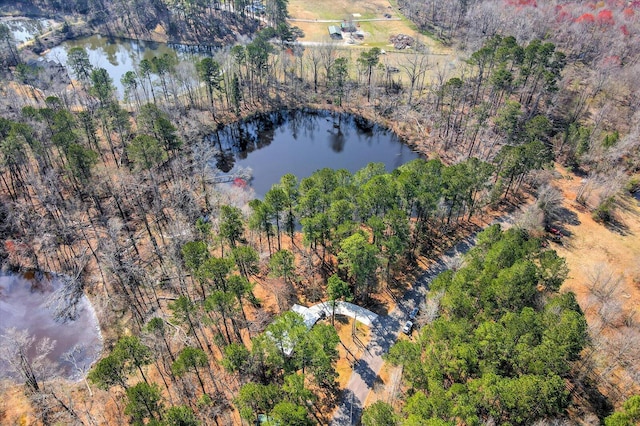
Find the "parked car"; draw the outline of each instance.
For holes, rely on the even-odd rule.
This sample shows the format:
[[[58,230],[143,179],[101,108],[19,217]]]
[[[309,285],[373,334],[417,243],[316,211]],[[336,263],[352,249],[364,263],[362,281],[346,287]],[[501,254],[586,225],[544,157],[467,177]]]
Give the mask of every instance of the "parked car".
[[[410,321],[407,321],[401,331],[407,335],[408,335],[411,333],[413,326],[413,322],[409,320]]]
[[[412,309],[412,310],[409,314],[409,320],[411,320],[413,321],[417,316],[419,312],[419,307],[416,307]]]

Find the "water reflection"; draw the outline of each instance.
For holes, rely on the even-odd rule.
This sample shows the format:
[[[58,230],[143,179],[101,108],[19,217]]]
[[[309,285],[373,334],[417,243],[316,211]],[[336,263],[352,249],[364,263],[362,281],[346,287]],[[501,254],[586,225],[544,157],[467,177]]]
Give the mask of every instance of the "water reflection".
[[[258,196],[263,196],[285,173],[292,173],[300,178],[309,176],[316,170],[327,167],[338,169],[345,168],[353,173],[370,162],[383,162],[389,171],[419,156],[399,140],[392,132],[362,118],[347,114],[332,113],[324,111],[296,110],[294,111],[279,111],[263,115],[228,126],[207,138],[220,152],[217,157],[216,165],[222,172],[231,174],[250,167],[253,171],[253,179],[251,184]]]
[[[29,357],[35,357],[38,344],[48,338],[56,343],[47,357],[53,369],[58,370],[62,377],[75,380],[79,379],[99,356],[102,350],[102,340],[97,319],[92,306],[86,297],[81,292],[73,307],[60,305],[68,295],[66,291],[69,287],[63,278],[40,273],[31,273],[23,275],[12,275],[0,276],[0,335],[11,334],[11,329],[23,330],[36,340],[28,353]],[[0,378],[17,378],[7,363],[0,358]],[[73,351],[73,363],[68,357]]]
[[[41,18],[39,19],[34,19],[19,17],[5,17],[0,18],[0,22],[8,27],[12,34],[15,40],[17,45],[19,45],[27,41],[31,40],[36,36],[50,29],[55,23],[53,20]]]
[[[121,82],[122,76],[127,72],[136,70],[140,62],[144,59],[150,60],[154,57],[159,57],[165,54],[181,60],[191,58],[199,53],[193,53],[187,49],[178,49],[176,45],[171,46],[162,43],[111,38],[98,35],[94,35],[86,38],[66,41],[47,52],[44,57],[67,66],[67,54],[70,49],[76,47],[84,48],[87,52],[91,63],[94,67],[100,67],[106,69],[112,79],[121,100],[124,95],[124,88]]]

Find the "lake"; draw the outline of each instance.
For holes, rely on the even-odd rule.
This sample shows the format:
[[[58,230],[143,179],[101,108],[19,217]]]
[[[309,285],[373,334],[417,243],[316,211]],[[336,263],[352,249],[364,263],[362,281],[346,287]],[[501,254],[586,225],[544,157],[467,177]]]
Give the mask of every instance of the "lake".
[[[248,168],[252,170],[251,186],[260,198],[286,173],[291,173],[301,179],[321,168],[346,169],[353,173],[371,162],[382,162],[389,172],[409,161],[421,157],[406,145],[391,131],[354,115],[324,111],[297,110],[275,112],[228,126],[206,138],[220,150],[216,166],[224,173],[232,175]]]

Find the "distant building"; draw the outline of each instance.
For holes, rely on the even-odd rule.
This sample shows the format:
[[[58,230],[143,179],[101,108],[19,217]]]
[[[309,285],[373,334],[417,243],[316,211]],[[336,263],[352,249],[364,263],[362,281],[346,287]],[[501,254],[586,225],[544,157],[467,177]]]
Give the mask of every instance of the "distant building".
[[[341,30],[344,32],[355,33],[357,30],[356,26],[352,20],[346,20],[341,23]]]
[[[332,39],[342,39],[342,31],[340,27],[333,25],[328,27],[329,34]]]

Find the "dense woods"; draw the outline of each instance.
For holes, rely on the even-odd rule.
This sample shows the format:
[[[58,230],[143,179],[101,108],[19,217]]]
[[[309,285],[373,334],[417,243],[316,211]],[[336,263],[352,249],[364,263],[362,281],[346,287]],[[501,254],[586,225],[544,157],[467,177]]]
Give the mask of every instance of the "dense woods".
[[[440,316],[421,329],[415,342],[405,341],[394,346],[388,355],[389,362],[403,365],[403,375],[412,388],[403,411],[404,424],[421,424],[438,419],[444,424],[455,424],[460,420],[466,424],[493,421],[502,424],[531,424],[540,419],[547,419],[562,415],[569,403],[565,380],[570,376],[571,362],[577,360],[588,339],[586,321],[572,294],[556,294],[567,272],[563,260],[552,251],[541,249],[540,242],[515,229],[502,232],[497,224],[478,235],[478,244],[465,257],[464,267],[454,272],[448,270],[433,281],[430,291],[439,298]],[[378,424],[373,419],[380,416],[372,406],[365,413],[365,424]]]
[[[85,291],[97,308],[107,349],[81,386],[63,383],[41,356],[18,368],[35,415],[42,424],[230,424],[260,420],[295,425],[326,423],[339,395],[336,367],[340,338],[327,320],[308,330],[301,317],[287,310],[294,301],[348,300],[366,304],[381,293],[396,289],[398,277],[415,268],[418,257],[436,254],[487,210],[520,203],[527,192],[543,218],[505,232],[494,226],[481,234],[461,269],[442,273],[430,286],[439,315],[417,332],[415,339],[394,345],[387,360],[402,367],[406,393],[400,410],[380,401],[364,410],[363,424],[475,424],[486,422],[529,424],[541,419],[564,419],[575,395],[595,390],[588,340],[585,318],[571,293],[557,293],[567,273],[565,263],[538,238],[557,218],[542,169],[558,161],[587,175],[579,201],[604,223],[615,220],[616,193],[636,190],[639,184],[626,176],[638,170],[637,90],[632,83],[637,61],[637,6],[488,1],[400,2],[401,10],[422,29],[467,51],[463,63],[455,71],[434,62],[428,51],[411,50],[395,72],[379,47],[347,51],[332,43],[312,47],[297,43],[303,33],[286,23],[287,1],[267,0],[264,15],[257,16],[247,2],[24,1],[18,7],[62,14],[70,22],[59,31],[73,37],[72,17],[81,17],[95,31],[144,39],[160,28],[174,41],[202,45],[228,45],[205,56],[158,55],[143,61],[120,79],[125,93],[117,93],[112,77],[79,47],[68,51],[70,71],[30,63],[26,52],[18,50],[7,27],[0,24],[2,91],[0,126],[0,259],[5,270],[44,269],[68,276],[65,303],[72,304]],[[370,119],[390,126],[429,158],[413,161],[391,171],[376,163],[357,171],[322,169],[307,177],[287,174],[260,199],[248,200],[245,191],[230,191],[213,182],[214,164],[235,149],[216,144],[217,132],[230,122],[261,113],[292,114],[300,108],[355,112],[365,127]],[[607,425],[628,425],[638,420],[637,400],[633,386],[619,391],[615,414],[605,401],[594,409]],[[36,348],[28,336],[5,334],[5,346]],[[266,307],[255,286],[264,286],[277,305]],[[247,144],[242,124],[232,129],[238,144]],[[238,33],[252,36],[232,45]]]

